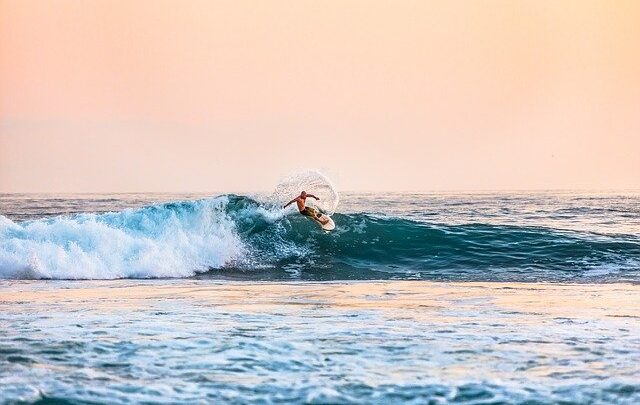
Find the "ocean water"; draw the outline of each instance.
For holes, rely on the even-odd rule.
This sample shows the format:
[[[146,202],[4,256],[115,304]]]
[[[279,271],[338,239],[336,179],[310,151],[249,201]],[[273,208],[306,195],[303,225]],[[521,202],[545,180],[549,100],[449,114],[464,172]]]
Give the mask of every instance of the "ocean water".
[[[218,194],[0,195],[0,403],[344,403],[640,403],[640,192],[594,192],[338,194],[329,188],[321,189],[320,208],[333,213],[337,231],[327,233],[295,211],[279,209],[288,187],[279,194]]]
[[[460,281],[558,281],[583,282],[640,281],[640,194],[631,192],[613,194],[540,192],[536,193],[430,194],[344,194],[334,218],[338,230],[328,233],[320,231],[314,223],[299,215],[293,207],[286,211],[267,196],[222,195],[213,197],[192,195],[164,195],[0,196],[0,279],[92,279],[190,277],[259,280],[335,280],[410,279]]]

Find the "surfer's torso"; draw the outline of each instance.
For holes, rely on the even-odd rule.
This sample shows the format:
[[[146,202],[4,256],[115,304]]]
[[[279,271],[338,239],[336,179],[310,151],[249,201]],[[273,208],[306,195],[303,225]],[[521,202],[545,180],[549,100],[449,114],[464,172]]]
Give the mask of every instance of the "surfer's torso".
[[[319,221],[321,217],[321,213],[316,209],[312,207],[308,207],[304,204],[306,204],[306,198],[304,197],[299,197],[296,199],[296,203],[300,214],[313,218]]]
[[[305,203],[306,205],[306,197],[302,197],[300,196],[296,198],[296,202],[298,209],[300,213],[304,213],[304,212],[306,208]]]

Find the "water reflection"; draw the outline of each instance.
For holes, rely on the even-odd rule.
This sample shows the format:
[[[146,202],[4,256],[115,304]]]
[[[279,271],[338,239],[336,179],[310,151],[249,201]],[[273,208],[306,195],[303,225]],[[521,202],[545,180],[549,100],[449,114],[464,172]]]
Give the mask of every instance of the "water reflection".
[[[140,401],[169,401],[396,402],[525,401],[634,402],[640,394],[637,377],[640,372],[640,286],[625,284],[579,285],[499,283],[437,283],[402,281],[333,283],[243,283],[190,280],[140,281],[123,280],[75,282],[0,282],[0,398],[32,401],[43,396],[88,401],[109,398],[115,402]]]

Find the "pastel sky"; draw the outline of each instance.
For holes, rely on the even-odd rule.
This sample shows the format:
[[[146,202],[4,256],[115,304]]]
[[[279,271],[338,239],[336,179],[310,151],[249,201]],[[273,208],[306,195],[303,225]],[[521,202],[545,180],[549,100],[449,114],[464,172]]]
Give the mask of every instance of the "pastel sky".
[[[0,0],[0,192],[255,191],[271,190],[288,172],[308,168],[322,169],[344,190],[609,189],[640,188],[640,1],[549,0],[335,1]]]

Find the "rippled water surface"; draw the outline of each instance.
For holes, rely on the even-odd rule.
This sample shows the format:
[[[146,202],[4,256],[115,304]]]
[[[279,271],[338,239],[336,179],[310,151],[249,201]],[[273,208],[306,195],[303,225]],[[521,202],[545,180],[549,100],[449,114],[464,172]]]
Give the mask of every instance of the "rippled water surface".
[[[196,402],[421,403],[637,403],[640,399],[640,319],[640,287],[622,284],[570,285],[489,283],[485,284],[457,284],[399,281],[332,283],[266,283],[195,281],[120,281],[86,282],[3,282],[0,287],[0,396],[6,401],[49,399],[108,402]]]
[[[193,195],[129,194],[87,195],[0,195],[0,403],[332,403],[409,403],[640,404],[640,194],[632,192],[601,193],[551,192],[520,193],[342,194],[333,218],[338,229],[328,234],[269,195]]]
[[[282,210],[278,202],[265,195],[243,196],[231,194],[217,196],[187,195],[96,195],[62,196],[3,195],[0,200],[0,278],[102,279],[172,277],[198,277],[261,280],[423,279],[427,280],[608,282],[640,280],[640,196],[635,192],[601,193],[539,192],[533,193],[429,194],[343,194],[334,216],[337,231],[326,233],[294,210]]]

